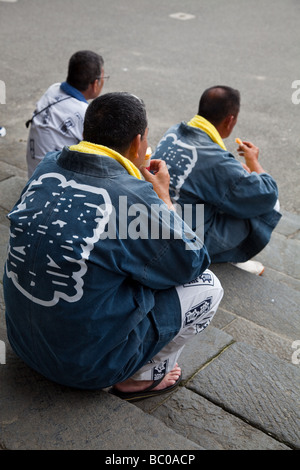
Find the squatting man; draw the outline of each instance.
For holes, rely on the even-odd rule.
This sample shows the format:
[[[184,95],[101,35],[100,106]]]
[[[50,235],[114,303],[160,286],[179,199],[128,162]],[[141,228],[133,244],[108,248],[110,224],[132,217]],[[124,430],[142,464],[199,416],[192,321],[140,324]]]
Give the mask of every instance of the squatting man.
[[[127,93],[109,93],[96,98],[86,110],[83,133],[85,139],[78,144],[47,154],[38,166],[9,215],[11,233],[4,277],[4,289],[8,338],[13,349],[28,365],[49,379],[64,385],[84,389],[98,389],[111,387],[111,392],[127,400],[137,400],[172,390],[180,383],[181,371],[177,361],[185,343],[208,326],[220,303],[223,293],[219,280],[208,268],[210,259],[205,246],[173,209],[169,194],[169,176],[166,163],[160,160],[152,160],[149,170],[143,167],[147,148],[148,123],[144,104],[139,98]],[[160,224],[159,234],[169,230],[170,240],[162,237],[142,239],[100,237],[109,222],[112,206],[119,217],[118,205],[120,196],[126,196],[128,205],[143,204],[151,215],[151,208],[169,212],[170,218],[157,216]]]
[[[154,157],[164,160],[167,164],[170,176],[170,193],[173,201],[179,208],[189,204],[193,205],[204,204],[204,242],[211,258],[212,263],[234,263],[238,267],[256,274],[262,274],[264,266],[253,258],[269,243],[272,232],[281,218],[277,184],[273,177],[267,173],[258,160],[259,150],[254,144],[248,141],[237,139],[239,144],[238,152],[246,163],[240,163],[226,148],[223,140],[230,136],[237,122],[240,109],[240,92],[228,86],[213,86],[204,91],[200,97],[197,114],[188,122],[183,121],[171,127],[165,134],[156,148]]]

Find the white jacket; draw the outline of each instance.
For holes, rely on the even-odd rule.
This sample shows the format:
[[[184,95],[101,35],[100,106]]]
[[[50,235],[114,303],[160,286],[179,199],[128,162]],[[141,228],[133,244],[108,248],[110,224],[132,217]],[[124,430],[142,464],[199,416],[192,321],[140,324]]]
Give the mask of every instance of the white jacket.
[[[68,146],[76,144],[82,140],[83,124],[85,114],[88,104],[83,95],[78,90],[65,83],[56,83],[49,87],[47,91],[38,102],[32,120],[28,139],[26,156],[28,169],[28,177],[32,177],[31,176],[36,167],[48,152],[52,151],[61,150],[64,146]],[[64,85],[65,91],[60,87]]]

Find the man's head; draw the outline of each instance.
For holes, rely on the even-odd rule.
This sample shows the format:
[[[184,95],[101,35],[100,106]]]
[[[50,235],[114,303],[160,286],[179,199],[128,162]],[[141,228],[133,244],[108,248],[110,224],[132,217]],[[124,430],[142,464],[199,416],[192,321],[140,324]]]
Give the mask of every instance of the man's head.
[[[83,135],[85,140],[98,145],[103,145],[112,149],[132,160],[138,157],[144,159],[147,147],[147,119],[145,106],[142,100],[131,94],[124,92],[114,92],[105,94],[95,99],[88,107],[85,116]]]
[[[214,125],[220,133],[221,137],[225,138],[229,136],[237,121],[238,114],[240,109],[240,94],[238,90],[225,86],[215,86],[205,90],[200,99],[198,111],[198,115],[202,116]]]
[[[82,92],[87,99],[92,99],[100,95],[104,81],[103,76],[104,72],[103,68],[104,62],[102,57],[96,53],[88,50],[82,50],[84,51],[79,51],[72,55],[69,61],[67,81],[70,85]]]

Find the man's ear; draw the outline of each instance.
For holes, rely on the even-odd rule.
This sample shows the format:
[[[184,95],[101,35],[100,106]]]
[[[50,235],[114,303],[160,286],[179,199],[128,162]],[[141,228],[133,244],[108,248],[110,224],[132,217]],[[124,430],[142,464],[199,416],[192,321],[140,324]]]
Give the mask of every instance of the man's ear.
[[[92,92],[92,96],[95,97],[99,96],[100,92],[101,93],[103,85],[104,84],[100,82],[100,85],[99,83],[99,79],[95,79],[90,85],[91,85]]]
[[[102,89],[103,84],[99,90],[99,80],[95,78],[94,82],[90,83],[88,89],[83,92],[82,93],[87,100],[93,99],[97,97],[100,93]]]
[[[232,124],[234,120],[234,116],[230,114],[229,116],[228,114],[224,120],[225,127],[229,128]]]
[[[130,154],[132,158],[138,158],[139,156],[139,150],[141,142],[141,134],[139,134],[135,136],[130,145]]]
[[[93,92],[97,91],[96,90],[98,79],[95,79],[90,85]]]
[[[82,91],[83,96],[88,100],[92,99],[93,95],[94,97],[94,92],[95,82],[93,82],[89,84],[88,88],[84,91]]]
[[[231,133],[233,129],[235,126],[237,119],[234,115],[231,114],[227,116],[224,121],[224,126],[227,132]]]

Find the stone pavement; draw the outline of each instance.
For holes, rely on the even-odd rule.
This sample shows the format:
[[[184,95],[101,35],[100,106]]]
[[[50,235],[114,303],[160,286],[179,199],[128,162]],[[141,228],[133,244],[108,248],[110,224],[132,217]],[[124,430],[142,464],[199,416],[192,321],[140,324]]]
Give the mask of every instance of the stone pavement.
[[[197,450],[249,450],[253,449],[280,450],[300,449],[300,324],[299,320],[300,282],[299,256],[300,252],[300,216],[284,212],[283,218],[273,235],[270,245],[257,257],[267,265],[263,277],[257,277],[229,265],[214,265],[212,268],[222,282],[225,292],[221,305],[210,327],[197,337],[185,348],[180,361],[183,372],[183,383],[174,393],[130,404],[104,391],[92,392],[77,391],[51,383],[27,367],[12,351],[7,341],[4,314],[4,306],[1,282],[0,348],[0,449],[25,450],[136,450],[181,450],[193,452]],[[1,280],[9,231],[5,215],[13,205],[26,181],[25,168],[0,158],[0,232]]]

